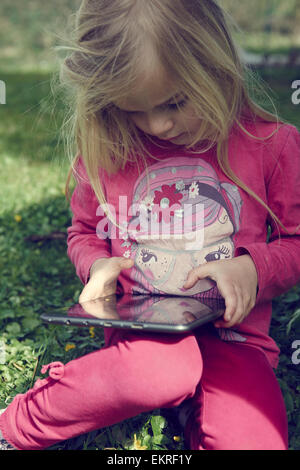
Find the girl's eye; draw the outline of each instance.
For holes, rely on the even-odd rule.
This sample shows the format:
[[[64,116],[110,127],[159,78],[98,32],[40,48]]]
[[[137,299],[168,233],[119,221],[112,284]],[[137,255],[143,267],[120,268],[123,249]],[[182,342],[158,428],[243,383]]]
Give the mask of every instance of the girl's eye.
[[[171,110],[177,110],[179,108],[183,108],[186,104],[188,100],[186,99],[181,100],[180,102],[176,103],[169,103],[166,107]]]
[[[159,108],[163,111],[165,110],[176,111],[181,108],[185,108],[183,107],[187,104],[188,98],[185,98],[183,99],[177,103],[171,103],[159,106],[161,107]],[[139,111],[127,111],[125,112],[129,115],[136,116],[144,113],[141,112]]]
[[[129,115],[136,115],[141,113],[138,111],[126,111],[126,114]]]

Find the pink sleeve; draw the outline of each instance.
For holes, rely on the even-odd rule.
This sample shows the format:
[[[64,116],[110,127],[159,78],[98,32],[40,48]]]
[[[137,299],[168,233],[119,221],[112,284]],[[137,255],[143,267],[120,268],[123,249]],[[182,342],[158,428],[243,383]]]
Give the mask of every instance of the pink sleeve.
[[[73,193],[70,206],[73,214],[72,224],[68,229],[68,236],[67,241],[69,258],[76,268],[76,272],[81,281],[86,284],[89,278],[89,272],[92,265],[97,258],[106,258],[111,257],[111,248],[109,239],[101,239],[97,236],[96,229],[97,225],[101,219],[101,216],[97,216],[96,214],[99,203],[90,184],[81,159],[80,159],[76,168],[77,172],[76,178],[77,184]]]
[[[276,226],[271,217],[267,218],[271,228],[271,233],[267,243],[251,243],[238,248],[236,256],[249,253],[255,264],[258,275],[258,290],[256,303],[267,301],[282,294],[300,282],[300,230],[298,226],[300,222],[300,134],[294,126],[289,126],[290,131],[267,185],[267,202],[269,206],[289,231],[293,232],[298,228],[295,235],[288,235],[279,225],[280,240]]]

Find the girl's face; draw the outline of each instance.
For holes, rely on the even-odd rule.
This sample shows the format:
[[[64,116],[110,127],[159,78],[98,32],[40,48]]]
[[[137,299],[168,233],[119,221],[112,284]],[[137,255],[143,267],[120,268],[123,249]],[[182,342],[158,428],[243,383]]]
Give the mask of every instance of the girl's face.
[[[130,95],[126,99],[121,102],[116,104],[120,109],[126,112],[137,128],[147,134],[172,143],[178,145],[188,145],[199,129],[200,119],[191,103],[178,88],[172,82],[162,67],[153,65],[152,68],[148,67],[148,73],[141,75],[141,79]]]

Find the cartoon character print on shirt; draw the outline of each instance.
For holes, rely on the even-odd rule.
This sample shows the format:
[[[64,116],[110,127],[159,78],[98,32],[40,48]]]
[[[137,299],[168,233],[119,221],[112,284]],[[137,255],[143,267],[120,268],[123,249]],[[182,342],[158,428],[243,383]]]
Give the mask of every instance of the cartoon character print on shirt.
[[[189,271],[200,264],[216,260],[232,258],[234,250],[233,237],[239,227],[241,200],[238,189],[230,183],[220,183],[216,173],[208,162],[197,159],[197,165],[191,157],[179,157],[174,166],[174,159],[166,159],[151,166],[149,170],[149,188],[147,192],[147,177],[145,172],[140,175],[134,187],[132,203],[139,209],[129,220],[123,244],[125,249],[123,256],[133,258],[136,264],[131,271],[135,292],[178,295],[188,295],[203,294],[216,286],[210,280],[199,280],[193,288],[189,289],[188,293],[181,290]],[[224,196],[231,202],[232,211]]]
[[[134,259],[135,264],[131,271],[131,277],[134,283],[133,293],[168,295],[179,295],[199,297],[205,299],[220,297],[215,283],[208,279],[199,280],[192,289],[183,292],[182,287],[190,270],[204,263],[233,257],[234,249],[233,235],[238,231],[242,202],[238,188],[230,183],[220,182],[212,166],[203,159],[197,159],[197,164],[192,157],[178,157],[174,165],[174,158],[168,158],[151,166],[147,176],[146,172],[142,173],[134,186],[132,202],[138,209],[129,220],[127,230],[124,234],[123,246],[125,250],[123,256]]]

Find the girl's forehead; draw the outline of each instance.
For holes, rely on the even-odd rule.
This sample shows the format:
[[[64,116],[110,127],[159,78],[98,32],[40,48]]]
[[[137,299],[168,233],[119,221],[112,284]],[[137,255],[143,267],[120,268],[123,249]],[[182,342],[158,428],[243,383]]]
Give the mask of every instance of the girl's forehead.
[[[171,100],[179,92],[178,87],[163,67],[154,62],[139,72],[138,77],[136,81],[131,88],[127,96],[115,104],[121,109],[128,111],[148,111],[164,104]]]

